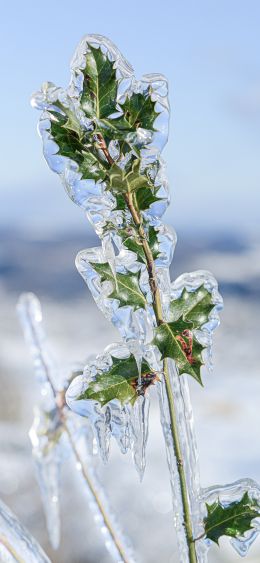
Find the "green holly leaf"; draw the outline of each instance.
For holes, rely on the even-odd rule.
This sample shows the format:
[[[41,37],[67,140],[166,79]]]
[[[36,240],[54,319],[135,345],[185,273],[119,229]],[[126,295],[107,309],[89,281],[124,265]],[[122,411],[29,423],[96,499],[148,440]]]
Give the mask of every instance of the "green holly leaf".
[[[218,544],[220,536],[239,537],[252,528],[251,522],[255,518],[260,517],[260,511],[256,500],[250,498],[247,492],[246,492],[240,501],[233,502],[227,505],[223,505],[218,501],[211,505],[206,504],[207,510],[207,516],[204,520],[205,532],[207,538]]]
[[[149,88],[143,93],[133,93],[131,97],[127,97],[125,101],[121,106],[124,115],[114,120],[114,123],[117,128],[126,131],[133,131],[139,128],[141,128],[154,131],[154,123],[159,114],[155,109],[156,102],[152,101]]]
[[[102,52],[101,48],[95,48],[89,45],[87,54],[86,55],[86,65],[82,72],[84,77],[83,84],[83,88],[80,101],[82,108],[87,116],[90,118],[95,118],[98,120],[105,118],[117,111],[116,102],[118,84],[116,77],[116,71],[114,67],[114,63],[108,59],[107,55]]]
[[[92,179],[96,181],[105,179],[107,172],[105,164],[101,164],[100,160],[96,156],[90,149],[86,146],[84,150],[82,150],[82,155],[83,159],[79,167],[79,170],[82,174],[82,179]]]
[[[78,397],[78,399],[88,399],[98,401],[102,406],[115,399],[119,400],[122,405],[130,402],[133,404],[140,395],[145,393],[149,386],[154,383],[158,378],[155,372],[151,369],[146,361],[142,361],[141,372],[141,384],[139,388],[138,383],[138,369],[136,361],[132,354],[128,358],[122,359],[112,357],[112,367],[107,371],[97,375],[95,381],[91,381],[83,394]]]
[[[125,101],[121,106],[123,113],[121,116],[112,118],[105,118],[96,122],[108,144],[110,140],[118,139],[121,155],[125,155],[134,150],[136,156],[140,156],[140,150],[143,146],[148,145],[150,141],[144,138],[143,141],[140,135],[137,135],[137,129],[141,128],[154,131],[154,122],[159,114],[155,110],[156,102],[153,102],[151,98],[149,89],[143,93],[134,93],[131,97],[127,97]]]
[[[62,156],[66,156],[73,159],[79,164],[81,161],[81,154],[82,144],[80,139],[78,135],[70,129],[66,129],[66,124],[67,120],[66,116],[61,114],[56,111],[50,111],[51,117],[50,131],[53,138],[59,147],[59,152]]]
[[[211,293],[205,287],[201,286],[193,292],[188,292],[185,288],[182,292],[181,296],[177,299],[172,301],[170,305],[170,313],[171,317],[170,322],[165,322],[155,329],[154,343],[159,349],[163,358],[171,358],[176,362],[180,375],[184,373],[189,374],[202,384],[200,372],[203,364],[202,353],[204,348],[197,339],[194,331],[198,329],[209,320],[209,315],[214,306]]]
[[[146,210],[154,203],[162,199],[157,195],[160,189],[160,186],[155,186],[155,180],[159,171],[160,167],[160,163],[158,160],[153,163],[147,166],[144,172],[148,179],[149,189],[140,189],[135,193],[136,201],[139,211],[143,211]]]
[[[114,285],[108,297],[119,300],[121,306],[131,305],[134,309],[145,308],[146,304],[146,299],[140,288],[139,282],[140,278],[140,272],[136,273],[130,273],[125,274],[119,273],[114,274],[111,269],[108,263],[91,263],[91,267],[100,275],[101,282],[108,281]]]
[[[123,194],[119,193],[115,193],[114,196],[116,200],[116,210],[121,210],[125,211],[127,207],[125,198]]]
[[[136,205],[139,211],[143,211],[149,208],[151,204],[161,199],[153,195],[152,188],[145,187],[140,189],[135,192],[135,197]],[[127,211],[127,206],[126,201],[123,193],[117,192],[113,194],[116,200],[116,210],[120,210]]]
[[[131,164],[130,170],[121,169],[115,162],[111,167],[109,171],[109,178],[111,190],[115,193],[128,193],[136,191],[140,189],[145,189],[149,182],[147,177],[140,172],[140,159],[135,158]]]
[[[156,187],[152,186],[146,189],[142,188],[137,190],[135,195],[139,211],[144,211],[148,209],[152,204],[160,200],[156,195],[160,187]]]
[[[55,103],[55,107],[59,108],[63,113],[64,115],[64,122],[63,127],[67,130],[73,131],[77,135],[80,140],[84,137],[85,133],[84,129],[83,129],[75,110],[73,104],[69,106],[62,104],[58,99]],[[61,114],[57,112],[56,117],[60,115],[62,115]]]
[[[107,172],[105,163],[101,161],[96,152],[95,147],[81,130],[76,131],[77,127],[72,125],[72,117],[68,118],[64,115],[50,109],[51,119],[50,132],[54,140],[57,144],[59,148],[58,153],[62,156],[68,157],[78,164],[83,179],[94,179],[95,181],[102,180],[105,178]]]
[[[189,292],[184,288],[179,298],[171,302],[170,309],[171,321],[176,321],[182,317],[187,320],[192,321],[194,328],[199,328],[209,320],[209,315],[215,306],[212,302],[212,294],[202,285],[193,292]]]
[[[135,199],[137,207],[139,211],[144,211],[148,209],[154,203],[161,200],[155,195],[159,189],[152,186],[146,187],[139,188],[135,193]],[[126,210],[127,208],[126,202],[123,193],[115,192],[114,196],[116,200],[116,210]]]
[[[146,257],[141,243],[139,237],[134,228],[129,227],[129,228],[119,230],[118,233],[121,237],[124,245],[127,249],[136,253],[139,261],[140,261],[146,264]],[[148,243],[153,255],[154,261],[158,257],[159,253],[158,232],[155,228],[150,226],[148,229],[147,238]]]
[[[185,373],[190,375],[202,384],[200,373],[201,366],[203,365],[202,356],[203,346],[194,338],[192,331],[193,326],[191,322],[180,320],[175,322],[164,323],[155,329],[155,336],[153,342],[157,346],[161,353],[162,359],[167,358],[172,358],[175,362],[178,368],[180,375]]]

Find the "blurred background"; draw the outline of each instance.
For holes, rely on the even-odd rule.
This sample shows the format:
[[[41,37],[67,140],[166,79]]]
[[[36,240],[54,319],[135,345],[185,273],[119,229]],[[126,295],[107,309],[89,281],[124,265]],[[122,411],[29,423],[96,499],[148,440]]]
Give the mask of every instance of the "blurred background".
[[[79,40],[85,33],[98,33],[108,36],[131,62],[139,78],[143,73],[160,72],[168,76],[172,111],[170,139],[165,152],[173,201],[164,219],[177,230],[179,240],[172,269],[173,278],[185,271],[210,269],[218,280],[225,304],[221,326],[216,333],[214,351],[215,366],[212,374],[204,374],[205,389],[192,384],[191,388],[203,487],[250,476],[260,482],[260,391],[259,356],[260,270],[259,265],[260,231],[259,215],[260,201],[259,131],[260,119],[260,5],[257,0],[201,1],[149,0],[125,2],[82,0],[40,3],[12,0],[1,7],[1,73],[3,82],[1,91],[0,280],[0,370],[1,384],[0,407],[0,496],[16,513],[41,543],[54,563],[110,563],[98,532],[68,467],[63,472],[62,543],[57,553],[52,551],[48,543],[38,489],[34,478],[28,434],[39,392],[33,378],[32,368],[15,313],[15,305],[21,291],[35,291],[42,301],[49,336],[55,355],[62,365],[83,359],[90,353],[98,353],[118,336],[96,307],[74,266],[75,253],[98,243],[82,212],[66,196],[58,178],[48,168],[42,156],[41,142],[36,133],[37,113],[29,107],[30,95],[47,79],[65,88],[70,78],[69,62]],[[109,466],[99,468],[113,506],[144,562],[178,563],[172,519],[169,482],[156,401],[154,397],[147,457],[147,470],[141,487],[130,458],[121,456],[114,445]],[[233,563],[240,559],[224,539],[221,550],[212,548],[209,563]],[[254,563],[260,561],[260,543],[259,539],[251,549],[247,562]]]

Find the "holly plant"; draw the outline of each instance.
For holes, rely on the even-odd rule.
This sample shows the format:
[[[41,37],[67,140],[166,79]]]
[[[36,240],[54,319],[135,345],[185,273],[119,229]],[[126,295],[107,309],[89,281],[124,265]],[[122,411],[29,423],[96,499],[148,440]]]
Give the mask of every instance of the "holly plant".
[[[207,539],[217,543],[221,536],[241,537],[250,530],[254,519],[259,516],[259,505],[246,492],[240,501],[223,504],[219,501],[207,506],[207,515],[199,518],[205,532],[197,538],[195,529],[198,524],[192,510],[193,491],[189,488],[185,440],[180,425],[185,416],[185,408],[177,398],[175,387],[183,384],[187,376],[202,385],[204,367],[211,344],[212,332],[217,325],[221,301],[214,278],[207,272],[192,272],[170,283],[169,272],[176,236],[160,221],[169,201],[168,187],[161,152],[167,140],[169,111],[166,80],[160,75],[148,75],[137,81],[131,68],[113,44],[103,37],[90,35],[83,39],[72,62],[72,76],[68,91],[47,82],[33,98],[33,105],[43,110],[40,122],[40,132],[43,139],[45,158],[52,169],[59,174],[67,192],[73,201],[85,210],[90,221],[102,242],[102,250],[87,251],[79,263],[79,269],[100,308],[118,329],[129,351],[125,357],[111,355],[110,362],[87,378],[82,373],[81,380],[84,384],[75,401],[100,408],[100,413],[118,403],[125,414],[147,398],[152,388],[160,388],[165,395],[169,432],[164,436],[171,455],[175,458],[177,475],[176,492],[180,497],[182,519],[179,534],[184,536],[185,547],[180,554],[180,561],[192,563],[199,562],[202,542]],[[201,502],[205,509],[202,492]]]

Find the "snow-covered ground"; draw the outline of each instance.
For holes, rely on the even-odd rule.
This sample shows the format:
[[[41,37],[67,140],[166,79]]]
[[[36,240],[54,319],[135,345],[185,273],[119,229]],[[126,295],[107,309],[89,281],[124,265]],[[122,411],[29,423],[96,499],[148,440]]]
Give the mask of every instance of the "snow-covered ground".
[[[260,482],[260,417],[259,328],[260,304],[257,298],[259,288],[258,247],[254,246],[242,252],[229,251],[224,253],[215,249],[202,253],[199,261],[198,253],[189,256],[190,269],[201,267],[212,269],[223,285],[225,302],[221,325],[215,335],[213,374],[204,373],[204,390],[191,380],[191,389],[197,439],[200,456],[201,480],[203,486],[234,481],[239,478],[248,476]],[[18,282],[5,276],[0,287],[1,313],[0,368],[1,384],[0,407],[1,411],[0,436],[0,496],[16,513],[44,547],[54,563],[109,563],[110,559],[103,547],[100,535],[84,502],[84,493],[69,462],[64,465],[62,495],[62,540],[60,550],[53,553],[48,543],[38,489],[34,476],[27,433],[32,421],[33,404],[37,402],[38,389],[33,379],[32,367],[15,314],[15,306]],[[109,463],[106,467],[100,464],[99,472],[112,504],[124,528],[128,533],[142,561],[146,563],[179,563],[172,520],[170,490],[156,396],[154,392],[150,421],[150,432],[147,453],[147,469],[141,486],[130,456],[122,456],[114,443]],[[41,290],[45,324],[54,353],[62,366],[101,352],[110,342],[118,340],[118,335],[92,302],[86,288],[78,297],[76,291],[66,299],[56,299],[58,291],[56,286],[54,300],[52,292]],[[241,559],[224,539],[220,549],[214,546],[209,555],[209,563],[234,563]],[[248,563],[260,563],[260,538],[252,548],[247,559]],[[12,280],[11,289],[6,279]],[[52,274],[46,269],[46,278]],[[238,279],[242,283],[235,288]]]

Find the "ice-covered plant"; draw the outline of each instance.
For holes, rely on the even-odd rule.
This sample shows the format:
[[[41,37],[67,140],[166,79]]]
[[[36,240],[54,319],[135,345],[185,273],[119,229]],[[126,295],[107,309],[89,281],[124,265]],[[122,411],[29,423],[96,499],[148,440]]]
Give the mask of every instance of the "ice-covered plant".
[[[68,408],[65,401],[65,393],[70,381],[80,372],[79,365],[63,368],[57,365],[52,356],[43,326],[41,305],[37,297],[31,293],[25,293],[20,296],[17,307],[18,313],[33,360],[36,379],[40,386],[40,394],[41,398],[35,410],[35,417],[29,434],[32,445],[32,451],[35,464],[37,479],[39,483],[50,541],[53,548],[58,549],[60,540],[60,505],[61,471],[62,466],[72,458],[83,486],[82,490],[86,495],[87,503],[102,534],[103,540],[114,561],[124,560],[133,563],[134,559],[131,548],[127,540],[123,535],[112,511],[96,472],[96,461],[93,455],[93,433],[87,420],[79,417]],[[0,545],[1,543],[1,522],[0,518]]]
[[[161,154],[167,141],[169,114],[167,80],[159,74],[145,75],[140,81],[136,80],[132,68],[108,39],[97,35],[88,35],[81,42],[71,63],[71,80],[67,91],[47,82],[32,98],[32,105],[42,111],[39,128],[42,137],[45,157],[51,169],[59,174],[70,198],[83,209],[101,240],[103,246],[80,252],[76,260],[77,268],[87,284],[98,306],[118,329],[123,342],[112,345],[71,382],[65,398],[71,410],[90,419],[103,459],[108,457],[110,435],[115,436],[123,453],[132,448],[135,463],[141,477],[145,468],[145,449],[148,433],[149,389],[155,385],[158,391],[171,483],[180,562],[206,562],[208,547],[223,535],[231,536],[234,547],[242,556],[258,533],[257,520],[259,514],[259,487],[248,479],[230,485],[202,490],[200,486],[196,446],[193,433],[192,411],[189,396],[188,377],[202,383],[201,367],[211,362],[212,332],[218,324],[218,312],[222,305],[216,282],[210,273],[203,271],[188,273],[171,282],[169,272],[176,241],[176,234],[160,220],[169,202],[168,186]]]

